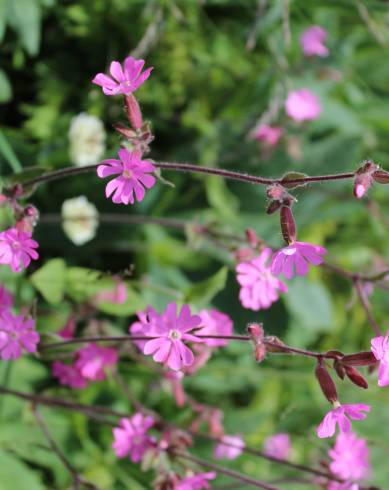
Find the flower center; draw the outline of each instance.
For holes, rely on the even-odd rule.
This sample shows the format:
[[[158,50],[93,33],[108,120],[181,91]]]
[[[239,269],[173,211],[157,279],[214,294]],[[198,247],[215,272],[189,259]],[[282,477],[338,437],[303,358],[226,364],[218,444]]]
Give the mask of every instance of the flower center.
[[[181,339],[182,336],[180,332],[176,330],[172,329],[173,330],[170,330],[168,337],[173,340],[177,340]]]
[[[127,169],[125,170],[124,170],[122,175],[124,176],[122,177],[128,178],[128,179],[132,177],[133,175],[132,171],[128,169]]]

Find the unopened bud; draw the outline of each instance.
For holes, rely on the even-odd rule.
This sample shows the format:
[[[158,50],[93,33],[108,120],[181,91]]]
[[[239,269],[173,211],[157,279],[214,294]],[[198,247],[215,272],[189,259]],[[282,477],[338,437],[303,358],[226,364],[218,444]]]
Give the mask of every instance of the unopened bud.
[[[359,199],[362,198],[367,191],[371,186],[373,182],[373,174],[379,170],[379,166],[374,163],[375,162],[370,161],[366,161],[363,166],[358,169],[355,174],[354,187],[353,192],[355,197]]]
[[[362,388],[366,389],[368,388],[368,384],[364,377],[360,374],[357,370],[350,366],[344,366],[345,372],[348,378],[356,385]]]
[[[345,376],[345,367],[338,361],[340,360],[334,360],[334,362],[333,366],[339,378],[343,380]]]
[[[267,336],[264,338],[264,342],[266,345],[268,352],[277,353],[283,353],[288,352],[286,347],[284,343],[276,336]]]
[[[136,99],[134,95],[131,93],[125,96],[125,104],[127,116],[130,123],[132,127],[136,130],[141,129],[143,123],[141,110],[139,104]]]
[[[325,366],[321,361],[317,365],[315,372],[318,381],[323,393],[327,400],[333,403],[338,399],[336,386]]]
[[[389,184],[389,172],[381,170],[378,170],[373,173],[373,179],[377,182],[383,184]]]
[[[264,332],[262,324],[252,323],[247,326],[247,330],[251,340],[253,342],[255,353],[255,360],[258,362],[262,362],[266,356],[267,350],[266,346],[263,341],[264,337]]]
[[[341,360],[342,364],[346,366],[357,366],[355,367],[362,366],[373,365],[377,363],[377,360],[372,352],[368,351],[364,352],[362,352],[354,354],[349,355],[345,355]]]
[[[281,229],[282,235],[285,241],[288,245],[296,241],[296,227],[295,222],[291,208],[288,206],[282,206],[280,213],[280,219]]]
[[[269,204],[266,210],[266,213],[270,215],[277,211],[281,206],[281,204],[279,201],[273,200],[269,203]]]
[[[250,246],[254,248],[257,246],[259,241],[255,231],[251,228],[247,228],[245,232],[246,238],[247,241]]]

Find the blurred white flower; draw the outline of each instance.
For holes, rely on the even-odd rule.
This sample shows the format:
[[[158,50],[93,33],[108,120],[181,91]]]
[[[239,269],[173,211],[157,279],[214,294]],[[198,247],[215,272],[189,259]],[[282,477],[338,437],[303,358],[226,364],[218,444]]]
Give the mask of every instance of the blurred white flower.
[[[70,145],[70,155],[72,162],[77,166],[84,166],[97,163],[105,151],[105,143],[106,135],[102,121],[97,117],[83,112],[72,118],[68,134]]]
[[[98,212],[94,204],[90,203],[85,196],[81,196],[66,200],[62,203],[62,226],[65,234],[75,245],[82,245],[91,240],[95,237],[96,231],[98,224]]]

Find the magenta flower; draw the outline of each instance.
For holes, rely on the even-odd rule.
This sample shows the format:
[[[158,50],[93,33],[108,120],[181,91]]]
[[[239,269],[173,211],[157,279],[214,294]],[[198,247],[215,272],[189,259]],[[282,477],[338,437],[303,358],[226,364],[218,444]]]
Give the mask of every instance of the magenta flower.
[[[148,336],[152,337],[156,333],[155,328],[155,323],[159,317],[158,313],[149,305],[145,312],[137,312],[138,320],[130,325],[129,329],[129,333],[133,336]],[[142,352],[147,340],[140,340],[138,341],[134,341],[135,344]]]
[[[13,301],[13,297],[11,293],[3,286],[0,286],[0,312],[5,309],[12,307]]]
[[[281,137],[283,133],[283,129],[279,127],[273,127],[269,125],[265,124],[261,124],[259,127],[254,130],[253,137],[271,147],[276,146]]]
[[[137,90],[149,77],[153,67],[148,68],[142,73],[141,73],[145,63],[145,60],[138,60],[130,56],[125,59],[124,64],[124,68],[117,60],[110,63],[110,73],[112,78],[102,73],[97,74],[92,81],[92,83],[101,86],[105,95],[115,95],[120,94],[127,95]]]
[[[389,329],[385,336],[380,336],[376,337],[371,340],[371,349],[375,357],[379,361],[378,378],[378,384],[380,387],[389,386]]]
[[[351,423],[348,417],[349,417],[353,420],[360,420],[365,419],[367,415],[361,412],[369,412],[371,407],[363,404],[351,404],[339,405],[329,411],[317,429],[317,434],[319,438],[333,437],[336,429],[336,424],[338,424],[340,432],[344,432],[347,433],[351,431]]]
[[[97,173],[100,178],[104,178],[113,175],[118,175],[106,185],[106,197],[109,198],[112,194],[112,201],[117,204],[133,204],[135,200],[142,201],[145,195],[145,188],[148,189],[152,188],[156,181],[155,177],[149,174],[157,169],[149,161],[141,159],[141,152],[136,150],[131,152],[123,148],[118,151],[119,160],[113,159],[104,160],[97,168]]]
[[[179,370],[186,366],[190,366],[194,361],[194,356],[192,351],[182,342],[185,340],[193,342],[201,342],[201,340],[188,332],[201,325],[201,318],[196,315],[192,316],[188,305],[183,305],[179,314],[177,316],[177,305],[174,303],[170,303],[161,315],[153,314],[148,315],[152,317],[153,329],[152,335],[158,338],[147,341],[143,348],[144,355],[153,355],[153,360],[164,364],[173,370]]]
[[[278,279],[272,274],[268,261],[272,253],[271,248],[265,248],[259,256],[249,261],[243,262],[237,265],[236,269],[238,282],[241,286],[239,297],[243,307],[256,311],[269,308],[271,304],[279,299],[278,291],[285,292],[288,290],[287,285]]]
[[[304,55],[309,57],[314,56],[324,57],[328,56],[329,52],[328,48],[324,44],[327,37],[327,33],[326,30],[319,26],[315,25],[307,29],[301,34],[300,39],[300,43],[304,53]]]
[[[339,483],[334,481],[330,481],[327,486],[327,490],[360,490],[360,488],[358,484],[349,482],[343,483]]]
[[[238,435],[234,436],[230,435],[226,435],[221,438],[221,442],[216,445],[214,451],[214,457],[217,459],[228,459],[232,460],[236,458],[242,454],[244,447],[245,449],[245,444],[242,438]]]
[[[28,267],[31,261],[31,259],[36,260],[39,256],[35,249],[38,247],[38,243],[31,238],[31,234],[14,228],[10,228],[0,233],[0,264],[4,264],[9,265],[14,272],[19,272],[24,268]]]
[[[76,367],[72,365],[68,365],[63,363],[59,361],[55,361],[52,366],[52,375],[59,379],[60,384],[71,387],[71,388],[82,389],[87,386],[87,381]]]
[[[23,350],[32,353],[37,352],[37,345],[40,339],[39,335],[35,329],[35,321],[31,318],[26,318],[22,315],[16,316],[7,310],[3,310],[0,314],[0,357],[4,360],[16,359],[20,357]]]
[[[119,279],[115,281],[113,288],[106,290],[101,291],[95,296],[94,300],[95,304],[99,304],[103,303],[108,302],[116,304],[122,304],[126,302],[128,295],[127,288],[125,282]]]
[[[214,309],[210,310],[202,310],[199,314],[202,322],[202,326],[196,330],[196,335],[213,335],[228,336],[232,335],[233,329],[233,322],[229,316]],[[213,347],[224,346],[228,344],[228,340],[224,339],[214,339],[210,338],[208,339],[202,339],[207,346]]]
[[[273,256],[271,266],[271,273],[277,276],[283,274],[287,279],[291,279],[295,274],[302,275],[306,275],[309,269],[308,264],[317,265],[323,263],[323,257],[327,252],[325,248],[305,242],[300,242],[296,241],[285,247],[277,251]]]
[[[175,485],[175,490],[208,490],[211,488],[208,481],[216,478],[216,472],[208,472],[206,473],[200,473],[196,475],[185,478],[178,482],[176,486]]]
[[[313,120],[317,119],[322,111],[322,108],[317,96],[307,89],[302,89],[289,92],[288,96],[285,102],[285,109],[287,114],[296,121],[301,122],[307,120]]]
[[[112,447],[117,457],[122,458],[128,456],[132,462],[137,463],[141,460],[145,452],[154,445],[154,439],[147,434],[148,430],[154,425],[154,421],[153,417],[144,415],[140,413],[136,413],[130,418],[121,418],[119,427],[113,428],[113,434],[114,440]]]
[[[291,448],[290,438],[288,434],[284,433],[279,433],[271,436],[267,438],[264,442],[264,452],[269,456],[276,458],[282,459],[286,459],[290,456]]]
[[[332,473],[340,478],[347,480],[359,480],[367,477],[370,469],[369,460],[369,451],[366,440],[358,437],[352,432],[347,433],[340,433],[337,437],[334,448],[330,449],[328,453],[332,461],[329,466]]]
[[[106,347],[101,347],[95,344],[91,344],[77,352],[77,360],[75,363],[75,368],[80,371],[81,376],[88,380],[101,381],[106,378],[105,370],[114,366],[115,366],[118,360],[118,355],[115,349]]]

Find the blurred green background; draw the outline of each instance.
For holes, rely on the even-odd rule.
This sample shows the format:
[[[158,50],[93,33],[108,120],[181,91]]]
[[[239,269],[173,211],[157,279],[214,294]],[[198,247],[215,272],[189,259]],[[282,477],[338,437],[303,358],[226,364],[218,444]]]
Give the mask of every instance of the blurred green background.
[[[113,60],[123,60],[130,52],[155,68],[149,80],[137,92],[145,118],[150,119],[155,137],[150,157],[158,161],[190,162],[276,177],[287,171],[303,171],[311,175],[354,170],[367,157],[387,168],[389,110],[389,5],[384,1],[226,0],[137,1],[125,0],[1,0],[0,5],[1,68],[0,73],[1,132],[0,161],[2,178],[25,167],[59,168],[73,165],[68,134],[72,118],[84,112],[102,119],[107,135],[104,157],[114,157],[120,142],[111,125],[123,118],[121,98],[106,97],[89,81]],[[128,283],[129,299],[122,308],[104,308],[99,317],[112,332],[126,332],[135,312],[150,304],[159,310],[176,298],[189,302],[195,310],[211,304],[233,317],[235,331],[242,334],[248,321],[263,321],[267,331],[296,346],[351,352],[368,349],[372,332],[348,281],[317,267],[307,277],[291,280],[289,293],[265,312],[252,312],[240,306],[232,256],[203,239],[153,225],[100,224],[96,238],[79,248],[65,236],[59,224],[41,221],[34,234],[40,245],[41,261],[31,265],[26,276],[11,274],[2,266],[0,280],[16,293],[19,305],[31,305],[37,296],[39,332],[55,332],[63,325],[71,309],[79,307],[100,285],[98,276],[91,281],[86,268],[117,274],[133,264],[135,269]],[[185,380],[186,389],[200,401],[223,409],[227,433],[241,433],[249,446],[261,448],[264,438],[277,431],[291,433],[294,460],[310,465],[324,459],[331,441],[317,439],[313,430],[329,407],[313,378],[313,362],[298,358],[271,358],[256,366],[249,346],[233,343],[220,351],[196,375]],[[266,198],[263,187],[224,181],[220,178],[168,173],[163,176],[174,183],[174,188],[158,183],[140,204],[129,207],[115,205],[104,198],[104,184],[91,173],[43,185],[29,199],[43,215],[60,212],[63,200],[84,194],[103,213],[139,214],[180,218],[218,226],[225,231],[240,234],[249,226],[274,247],[281,246],[278,217],[265,215]],[[328,260],[353,271],[372,271],[388,262],[388,189],[377,184],[363,201],[353,199],[351,182],[314,185],[293,191],[298,200],[294,208],[300,239],[328,247]],[[70,489],[69,475],[47,445],[26,404],[3,396],[1,402],[0,441],[0,490]],[[143,473],[128,460],[118,461],[111,450],[111,429],[74,413],[44,408],[43,414],[56,440],[82,474],[105,489],[151,489],[152,472]],[[372,483],[385,488],[388,479],[387,460],[389,451],[388,390],[376,388],[376,375],[372,375],[366,393],[346,381],[338,383],[341,400],[346,403],[366,402],[374,408],[366,421],[353,425],[357,433],[368,438],[372,452]],[[26,357],[12,364],[8,386],[26,391],[47,393],[128,411],[128,401],[113,380],[94,384],[77,394],[59,386],[50,376],[50,362]],[[177,410],[171,395],[146,368],[126,359],[118,366],[131,391],[169,420],[187,425],[192,416],[190,408]],[[283,102],[289,89],[310,88],[320,99],[324,111],[318,120],[297,125],[284,115]],[[304,59],[298,40],[302,31],[315,23],[328,30],[329,57]],[[275,151],[268,151],[246,136],[264,114],[271,114],[271,123],[284,127],[285,134]],[[227,466],[266,480],[296,474],[245,454]],[[376,289],[370,299],[379,325],[388,328],[388,291]],[[196,453],[208,457],[212,448],[203,442]],[[28,276],[46,264],[43,274],[31,281]],[[0,375],[3,382],[7,368],[2,361]],[[287,484],[284,488],[299,489],[301,484]],[[2,211],[2,227],[10,217]]]

